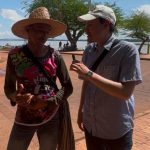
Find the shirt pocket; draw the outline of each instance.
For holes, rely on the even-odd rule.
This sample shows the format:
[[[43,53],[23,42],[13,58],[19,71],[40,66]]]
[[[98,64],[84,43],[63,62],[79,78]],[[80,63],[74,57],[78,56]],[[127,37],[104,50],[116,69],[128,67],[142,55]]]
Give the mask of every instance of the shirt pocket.
[[[116,81],[118,80],[119,74],[119,66],[115,65],[109,65],[107,66],[103,66],[103,70],[101,75],[106,78],[109,79]]]

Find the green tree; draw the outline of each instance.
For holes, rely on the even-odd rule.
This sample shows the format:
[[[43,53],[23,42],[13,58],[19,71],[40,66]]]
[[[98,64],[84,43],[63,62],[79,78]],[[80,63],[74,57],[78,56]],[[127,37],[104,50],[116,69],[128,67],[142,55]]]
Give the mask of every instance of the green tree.
[[[130,15],[126,20],[125,27],[125,28],[131,31],[129,35],[130,37],[138,39],[142,42],[141,43],[138,50],[140,54],[141,52],[141,50],[145,42],[149,40],[150,28],[150,17],[148,17],[148,15],[141,11],[137,11]]]
[[[67,29],[65,33],[67,37],[71,44],[71,46],[70,50],[76,50],[77,48],[77,42],[80,37],[84,34],[84,24],[79,22],[77,19],[77,17],[85,13],[87,13],[88,9],[88,5],[84,4],[85,3],[81,0],[35,0],[30,3],[26,2],[28,1],[26,0],[24,2],[24,7],[29,14],[33,9],[34,9],[40,6],[42,6],[46,7],[49,11],[51,15],[52,18],[57,20],[61,21],[67,25]]]

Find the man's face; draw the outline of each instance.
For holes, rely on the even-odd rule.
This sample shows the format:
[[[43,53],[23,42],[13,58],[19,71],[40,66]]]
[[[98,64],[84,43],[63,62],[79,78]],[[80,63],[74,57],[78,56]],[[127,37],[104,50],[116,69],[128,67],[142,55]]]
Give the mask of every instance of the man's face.
[[[50,26],[45,24],[35,24],[28,26],[26,29],[28,33],[28,40],[34,43],[34,44],[45,45],[43,44],[47,41],[49,33],[50,33]]]
[[[105,32],[106,28],[105,30],[105,25],[101,23],[100,23],[99,19],[94,19],[96,20],[88,21],[86,24],[85,31],[87,35],[88,41],[89,43],[94,42],[98,42],[103,35],[104,37]]]

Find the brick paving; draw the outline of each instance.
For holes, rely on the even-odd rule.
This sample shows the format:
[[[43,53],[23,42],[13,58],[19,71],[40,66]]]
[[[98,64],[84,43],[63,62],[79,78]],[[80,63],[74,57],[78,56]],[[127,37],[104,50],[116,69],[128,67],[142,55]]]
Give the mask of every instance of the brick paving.
[[[150,150],[150,111],[144,111],[146,112],[142,114],[136,118],[135,119],[135,133],[133,137],[134,141],[134,145],[133,150]]]
[[[133,139],[134,143],[133,150],[150,150],[150,111],[146,111],[142,113],[141,113],[135,117],[135,124],[134,135]],[[0,148],[2,150],[6,150],[7,141],[8,139],[11,128],[13,122],[13,118],[15,109],[11,107],[9,108],[11,109],[7,110],[7,114],[3,114],[2,112],[6,107],[3,103],[2,105],[1,103],[0,108],[2,108],[4,109],[0,111]],[[82,133],[82,138],[81,136],[79,140],[77,132],[75,132],[76,142],[76,150],[86,150],[85,141],[83,137],[85,136]],[[34,135],[34,138],[31,143],[29,149],[30,150],[38,150],[38,144],[37,139]],[[3,98],[2,96],[1,98]]]
[[[146,56],[146,61],[142,60],[141,67],[142,67],[143,79],[143,83],[138,86],[135,90],[136,105],[135,110],[135,124],[134,135],[133,139],[134,143],[133,150],[150,150],[150,99],[149,101],[150,93],[150,77],[149,79],[150,73],[149,66],[150,62]],[[7,141],[9,137],[10,132],[13,122],[15,112],[15,108],[10,106],[8,101],[5,96],[3,90],[4,76],[0,76],[0,99],[1,97],[0,104],[0,150],[6,150]],[[74,89],[74,94],[70,96],[69,100],[71,113],[72,121],[75,135],[76,145],[76,150],[86,150],[84,136],[83,132],[80,131],[76,123],[77,111],[79,104],[80,95],[82,82],[78,80],[77,76],[74,72],[69,72],[73,83]],[[38,144],[36,136],[35,135],[30,145],[29,150],[38,150]],[[66,55],[63,55],[68,68],[71,63],[71,61],[70,56]],[[5,70],[6,61],[4,61],[0,63],[0,69]],[[4,58],[8,58],[4,55],[4,57],[0,52],[0,57]],[[77,59],[81,59],[81,57],[77,55]]]

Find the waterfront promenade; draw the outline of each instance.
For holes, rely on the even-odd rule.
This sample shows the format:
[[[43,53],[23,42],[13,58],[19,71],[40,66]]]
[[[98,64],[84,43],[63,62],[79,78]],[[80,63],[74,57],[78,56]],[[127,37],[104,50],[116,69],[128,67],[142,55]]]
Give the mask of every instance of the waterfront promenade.
[[[149,150],[150,148],[150,95],[150,56],[148,55],[141,55],[141,63],[143,78],[143,83],[137,86],[134,93],[135,95],[136,100],[135,111],[135,124],[134,139],[134,143],[133,150]],[[6,148],[7,142],[13,121],[15,113],[15,107],[10,107],[9,102],[5,96],[3,91],[4,77],[5,65],[6,67],[7,52],[2,51],[2,53],[0,50],[0,70],[2,70],[2,74],[0,74],[0,98],[1,96],[0,105],[0,150],[6,150]],[[73,83],[74,89],[74,93],[70,96],[69,100],[72,120],[76,143],[76,150],[86,150],[84,138],[84,134],[80,131],[76,123],[77,115],[77,108],[78,110],[80,96],[82,81],[78,80],[77,74],[74,73],[69,71]],[[36,138],[34,136],[34,138],[30,145],[29,150],[38,150],[38,143]],[[63,54],[64,59],[67,65],[68,70],[72,60],[71,55],[67,54]],[[82,52],[78,52],[78,55],[75,57],[80,60],[81,58]],[[76,52],[73,53],[77,54]]]

